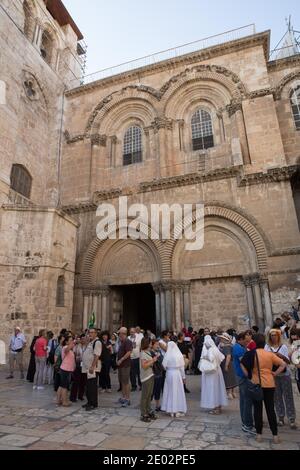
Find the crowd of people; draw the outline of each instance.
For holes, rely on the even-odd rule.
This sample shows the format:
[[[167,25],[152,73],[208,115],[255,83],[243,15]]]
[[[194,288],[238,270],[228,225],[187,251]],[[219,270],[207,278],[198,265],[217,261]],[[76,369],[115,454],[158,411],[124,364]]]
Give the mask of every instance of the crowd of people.
[[[26,379],[33,384],[33,390],[42,390],[47,383],[55,388],[57,406],[70,406],[72,402],[87,400],[82,406],[88,412],[98,408],[99,393],[112,393],[111,374],[118,373],[120,398],[118,402],[122,408],[130,407],[131,393],[141,390],[140,402],[141,420],[147,422],[157,419],[160,412],[168,413],[173,417],[180,417],[186,414],[188,407],[186,396],[190,393],[186,381],[189,374],[201,374],[201,391],[200,406],[212,415],[219,415],[224,407],[239,394],[239,400],[242,431],[256,436],[257,441],[262,439],[264,403],[269,425],[276,444],[278,440],[278,426],[284,426],[286,418],[291,429],[297,429],[292,379],[294,373],[300,394],[300,328],[285,315],[275,320],[274,325],[263,333],[255,326],[248,330],[238,333],[233,329],[212,331],[207,327],[196,332],[190,327],[179,332],[163,331],[157,338],[150,330],[144,331],[138,326],[129,329],[122,327],[115,334],[92,327],[77,336],[64,328],[56,339],[51,331],[42,330],[33,338],[30,348],[31,355]],[[19,366],[21,378],[24,378],[23,363],[23,353],[27,339],[17,326],[10,342],[10,374],[7,378],[13,378],[15,365]]]

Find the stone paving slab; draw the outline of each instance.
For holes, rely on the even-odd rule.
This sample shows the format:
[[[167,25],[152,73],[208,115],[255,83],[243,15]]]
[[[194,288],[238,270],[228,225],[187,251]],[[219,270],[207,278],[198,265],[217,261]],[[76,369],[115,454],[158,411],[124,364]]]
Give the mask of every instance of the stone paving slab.
[[[279,445],[272,445],[272,438],[265,416],[264,425],[263,443],[257,443],[254,438],[246,435],[241,431],[238,403],[238,399],[231,401],[221,416],[212,416],[199,408],[199,377],[188,376],[188,387],[192,392],[187,396],[188,404],[188,414],[181,418],[172,418],[165,413],[158,413],[158,420],[150,423],[141,423],[139,407],[140,392],[133,393],[131,398],[132,406],[122,409],[117,402],[119,395],[115,390],[118,386],[116,376],[112,375],[113,394],[99,394],[99,408],[87,414],[82,408],[82,402],[75,403],[69,408],[57,407],[53,401],[54,395],[52,387],[47,387],[40,393],[33,393],[31,385],[19,380],[12,380],[8,386],[1,370],[0,372],[0,449],[57,450],[70,450],[105,449],[109,450],[126,449],[169,450],[169,449],[204,450],[238,449],[243,450],[253,449],[274,450],[293,449],[300,450],[300,431],[293,431],[287,425],[279,430],[282,441]],[[300,416],[300,395],[295,393],[295,399],[298,416]]]

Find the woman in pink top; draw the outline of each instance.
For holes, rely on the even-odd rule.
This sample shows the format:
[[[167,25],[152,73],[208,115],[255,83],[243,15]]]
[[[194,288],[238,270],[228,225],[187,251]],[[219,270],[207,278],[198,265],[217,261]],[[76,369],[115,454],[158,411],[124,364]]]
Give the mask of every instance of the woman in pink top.
[[[43,382],[43,378],[47,355],[47,345],[48,343],[46,337],[46,331],[47,330],[43,329],[39,331],[39,336],[34,345],[35,357],[36,370],[34,378],[34,382],[33,389],[41,390],[45,387],[42,386]]]
[[[59,372],[60,376],[60,386],[57,392],[57,404],[64,406],[70,406],[70,403],[68,399],[68,391],[70,386],[72,373],[75,369],[76,365],[75,360],[75,356],[73,351],[74,345],[74,340],[72,336],[67,336],[63,342],[62,347],[62,361]]]

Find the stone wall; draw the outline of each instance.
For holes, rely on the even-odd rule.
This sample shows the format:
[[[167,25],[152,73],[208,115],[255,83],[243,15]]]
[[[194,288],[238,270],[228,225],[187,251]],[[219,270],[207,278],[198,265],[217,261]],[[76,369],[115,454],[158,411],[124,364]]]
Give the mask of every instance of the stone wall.
[[[19,325],[29,340],[39,329],[44,327],[56,334],[64,327],[71,328],[75,263],[76,237],[77,226],[71,218],[53,209],[23,208],[19,207],[5,206],[0,210],[0,299],[1,339],[7,341],[14,326]],[[56,307],[56,296],[57,280],[59,276],[64,276],[65,282],[65,301],[63,307]]]

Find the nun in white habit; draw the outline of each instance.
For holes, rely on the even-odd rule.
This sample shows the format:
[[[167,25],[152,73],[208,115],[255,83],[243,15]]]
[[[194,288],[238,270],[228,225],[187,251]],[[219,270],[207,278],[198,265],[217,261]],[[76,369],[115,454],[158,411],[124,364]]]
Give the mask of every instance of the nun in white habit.
[[[201,402],[201,408],[210,409],[209,414],[221,414],[221,406],[227,406],[228,404],[227,395],[222,371],[220,365],[225,357],[216,346],[210,335],[205,336],[200,363],[200,370],[202,371]],[[213,363],[213,367],[209,366]],[[209,370],[211,368],[214,370]]]
[[[187,410],[187,407],[184,389],[185,372],[184,369],[185,365],[183,356],[175,342],[171,341],[168,344],[168,348],[163,360],[162,364],[166,372],[166,377],[164,385],[161,409],[171,414],[172,417],[179,417],[184,416]]]

